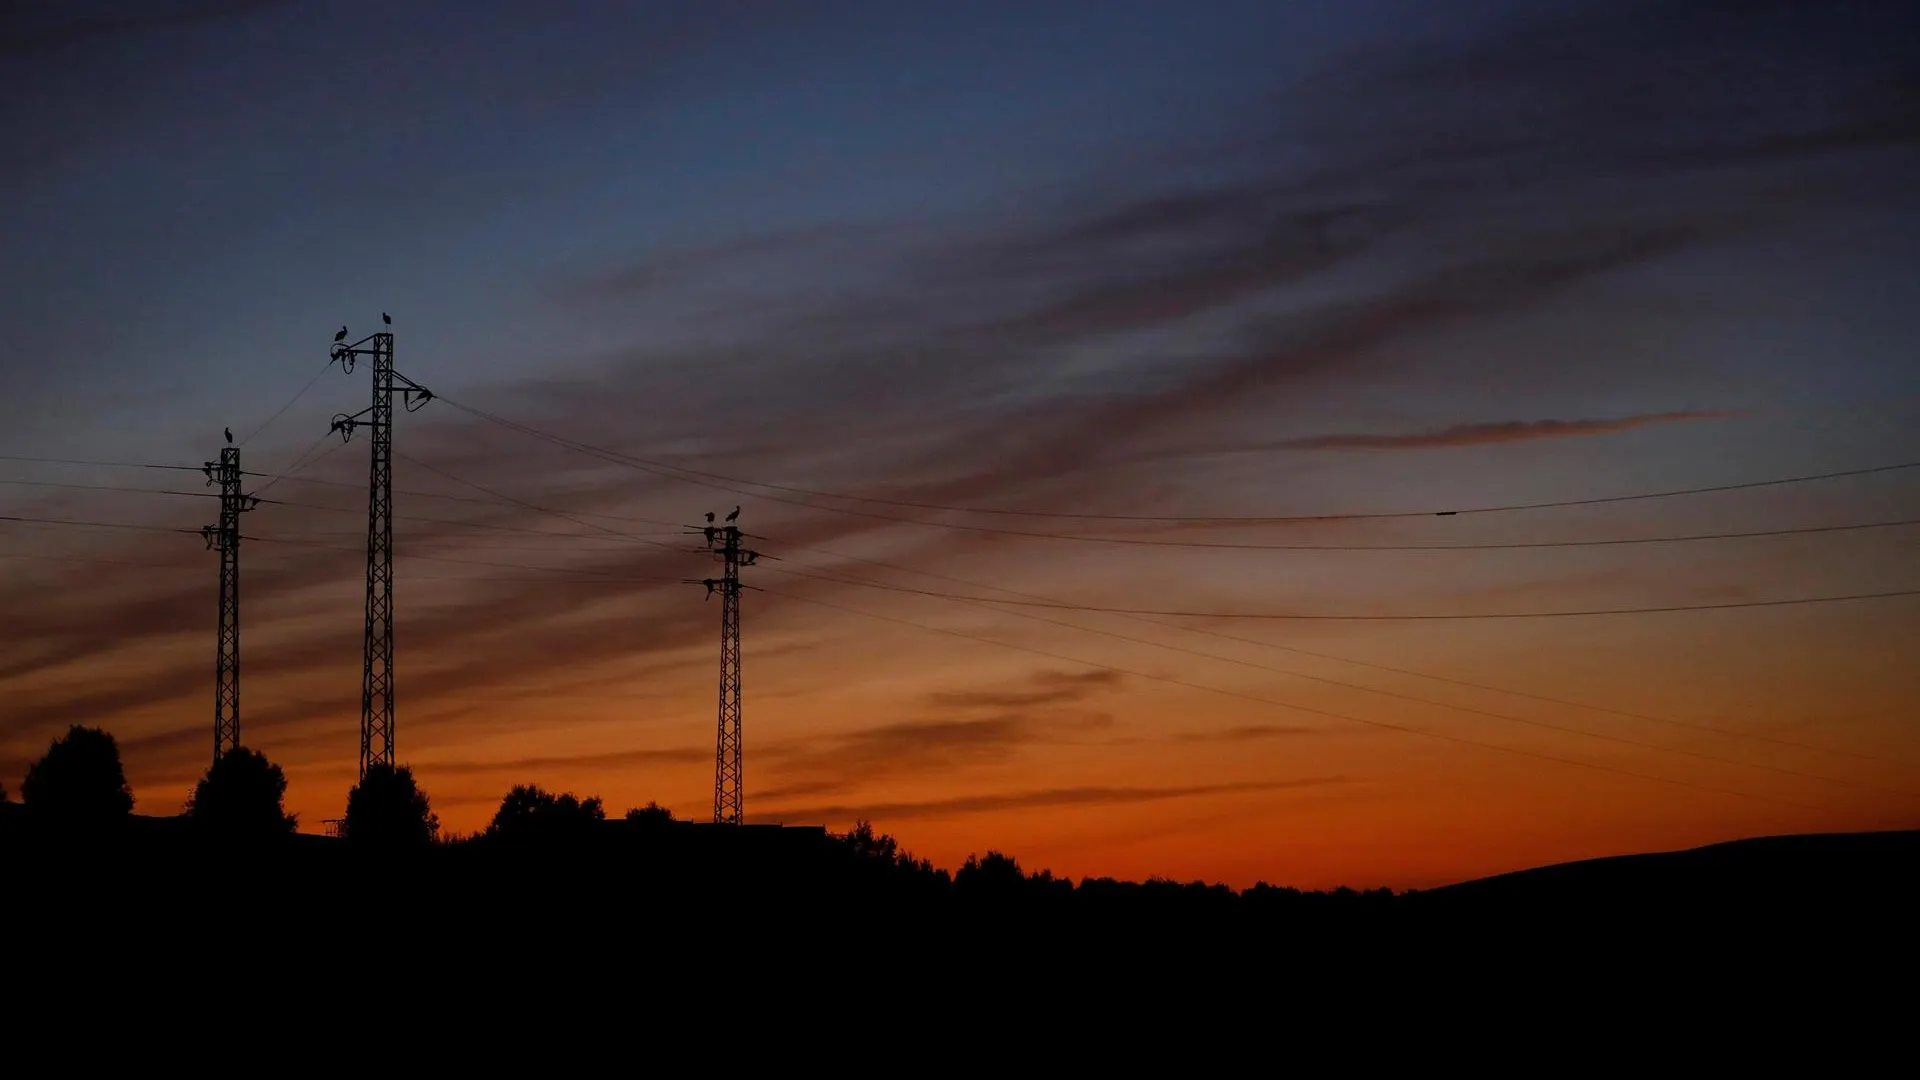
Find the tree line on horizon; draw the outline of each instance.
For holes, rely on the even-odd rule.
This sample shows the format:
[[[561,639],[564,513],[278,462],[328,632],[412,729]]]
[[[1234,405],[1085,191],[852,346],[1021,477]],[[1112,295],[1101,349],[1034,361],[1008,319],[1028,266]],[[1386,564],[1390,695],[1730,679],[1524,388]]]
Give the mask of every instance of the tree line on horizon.
[[[350,791],[339,837],[350,849],[391,854],[472,847],[524,851],[561,851],[593,836],[608,820],[602,800],[521,783],[509,789],[485,829],[465,836],[443,832],[430,800],[406,765],[375,764]],[[1375,901],[1395,896],[1390,889],[1309,892],[1259,883],[1239,893],[1225,885],[1152,878],[1140,884],[1110,878],[1057,878],[1050,870],[1026,871],[1014,857],[995,850],[969,857],[951,873],[901,847],[896,838],[862,820],[846,833],[826,833],[829,843],[857,872],[920,892],[1033,898],[1111,895],[1134,892],[1229,900],[1239,897]],[[24,811],[35,826],[68,834],[106,831],[131,818],[134,800],[114,737],[103,729],[74,725],[29,767],[20,791]],[[295,836],[299,820],[283,806],[287,783],[282,768],[251,748],[238,747],[220,756],[196,783],[180,815],[195,835],[218,842],[257,844]],[[657,802],[626,810],[622,820],[639,834],[685,824]],[[0,805],[10,800],[0,786]]]

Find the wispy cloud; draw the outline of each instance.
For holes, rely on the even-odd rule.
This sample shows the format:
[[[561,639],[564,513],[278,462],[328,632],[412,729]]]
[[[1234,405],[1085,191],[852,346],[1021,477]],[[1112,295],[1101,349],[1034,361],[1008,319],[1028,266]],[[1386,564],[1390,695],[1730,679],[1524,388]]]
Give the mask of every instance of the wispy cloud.
[[[1179,733],[1172,738],[1179,742],[1225,742],[1230,743],[1260,741],[1270,739],[1325,734],[1324,729],[1293,725],[1264,724],[1236,726],[1216,731]]]
[[[942,817],[984,812],[1057,807],[1119,805],[1184,798],[1245,794],[1314,788],[1345,783],[1345,778],[1336,776],[1277,781],[1160,787],[1074,787],[1003,794],[968,796],[918,802],[827,805],[792,809],[756,816],[756,820],[802,823],[807,822],[837,823],[863,819],[879,822]]]
[[[1093,670],[1085,672],[1065,672],[1041,671],[1030,677],[1030,687],[1021,689],[936,691],[927,695],[928,705],[942,709],[1020,709],[1043,705],[1078,702],[1118,686],[1125,678],[1119,671]]]
[[[1838,152],[1912,144],[1912,132],[1889,119],[1862,133],[1860,114],[1824,85],[1807,90],[1801,107],[1758,119],[1740,91],[1693,93],[1695,64],[1675,62],[1655,72],[1678,104],[1649,122],[1635,56],[1644,48],[1687,54],[1701,39],[1671,35],[1672,26],[1715,24],[1738,45],[1737,82],[1766,82],[1764,44],[1780,27],[1756,10],[1682,3],[1682,13],[1589,5],[1517,28],[1492,25],[1456,56],[1389,49],[1309,90],[1332,110],[1302,110],[1299,87],[1280,90],[1233,135],[1174,164],[1095,180],[966,229],[787,228],[605,268],[598,281],[568,280],[574,295],[640,298],[683,271],[716,284],[773,256],[803,265],[868,268],[850,281],[805,279],[784,304],[740,293],[727,320],[702,319],[703,345],[674,350],[648,343],[601,358],[612,377],[600,386],[514,390],[520,413],[551,410],[591,429],[646,409],[663,442],[698,440],[705,416],[724,411],[759,440],[791,448],[758,457],[780,482],[914,501],[1032,507],[1095,501],[1135,476],[1088,476],[1088,465],[1157,463],[1151,447],[1264,409],[1291,410],[1352,380],[1463,377],[1521,387],[1559,374],[1550,366],[1477,356],[1442,370],[1422,342],[1540,308],[1595,284],[1861,197],[1827,170],[1804,184],[1777,173],[1701,170],[1733,140],[1784,165],[1818,167]],[[1683,416],[1475,425],[1416,435],[1334,435],[1332,446],[1439,446],[1592,435]],[[1192,161],[1227,154],[1243,167],[1232,179],[1197,179]],[[1156,359],[1102,362],[1076,382],[1069,362],[1093,350],[1120,357],[1136,349]],[[853,432],[887,449],[859,461],[813,449],[845,443]],[[703,468],[751,470],[737,443]],[[1577,39],[1596,47],[1544,66],[1537,58]],[[1462,72],[1488,70],[1504,89],[1481,94]],[[751,380],[688,380],[691,370],[752,372]],[[1884,62],[1860,79],[1899,94]],[[1191,326],[1172,356],[1163,342]]]
[[[714,757],[711,748],[694,747],[638,749],[566,756],[534,757],[493,761],[436,761],[429,759],[415,763],[416,769],[424,773],[448,776],[512,774],[529,782],[538,782],[543,771],[571,771],[657,764],[682,764],[709,761]]]
[[[1393,50],[1291,98],[1277,89],[1230,138],[1114,179],[1103,175],[959,228],[791,226],[608,264],[583,278],[576,263],[527,288],[563,297],[566,318],[605,318],[683,278],[700,278],[721,314],[678,340],[645,328],[595,327],[592,381],[559,381],[549,369],[522,381],[447,392],[583,441],[749,480],[931,503],[1060,509],[1115,504],[1149,514],[1142,475],[1166,445],[1195,431],[1230,438],[1237,421],[1309,411],[1357,378],[1388,384],[1461,376],[1524,388],[1555,365],[1423,347],[1483,322],[1534,313],[1598,282],[1896,188],[1901,169],[1826,168],[1845,154],[1913,148],[1916,138],[1905,61],[1884,43],[1838,79],[1775,71],[1767,41],[1781,26],[1769,5],[1578,5],[1571,22],[1485,34],[1463,55]],[[710,664],[714,614],[677,582],[698,572],[677,544],[629,543],[524,507],[417,500],[409,493],[401,514],[466,519],[466,526],[401,520],[401,685],[411,731],[455,721],[445,698],[508,692],[534,669],[563,684],[620,664]],[[210,578],[87,566],[38,570],[0,595],[11,616],[34,631],[0,662],[1,737],[16,766],[68,721],[114,724],[146,765],[203,757],[209,644]],[[579,513],[684,518],[738,501],[785,549],[862,539],[920,566],[978,541],[722,491],[572,455],[445,408],[408,418],[408,453],[526,500]],[[248,723],[283,749],[356,722],[362,553],[260,544],[246,552]],[[822,796],[891,770],[938,771],[1003,760],[1048,736],[1104,722],[1083,706],[1118,676],[1046,673],[1006,686],[951,686],[918,700],[919,716],[760,753],[782,797]],[[1358,433],[1353,422],[1263,449],[1422,449],[1598,435],[1727,415],[1690,411],[1599,419],[1513,420],[1407,433]],[[328,493],[287,483],[274,491],[345,512],[266,506],[248,524],[268,535],[358,547],[365,449],[357,444],[317,473],[355,485]],[[87,26],[7,22],[7,50],[238,13],[266,4],[176,4]],[[893,806],[903,814],[1168,797],[1209,789],[1094,788]],[[798,299],[766,305],[731,284],[768,265],[863,269],[775,282]],[[539,67],[466,63],[503,102],[546,86],[552,73]],[[1257,724],[1193,738],[1248,741],[1296,733]],[[769,592],[753,595],[755,621],[792,610]],[[1668,370],[1623,361],[1621,378],[1665,379]],[[102,556],[151,557],[151,541],[99,549]],[[531,758],[513,768],[584,768],[586,760]],[[1193,165],[1226,158],[1241,166],[1230,179]],[[468,558],[496,565],[412,564],[413,556]],[[573,546],[514,529],[574,531]],[[58,135],[71,126],[58,108],[38,128]],[[453,762],[450,775],[478,775],[489,763]],[[628,65],[614,55],[582,84]],[[659,526],[595,518],[628,533]],[[1832,8],[1792,16],[1837,24]],[[1501,403],[1493,417],[1542,414]],[[404,486],[439,483],[410,468]],[[203,525],[199,508],[167,524]],[[1824,51],[1837,31],[1805,36]],[[1118,460],[1144,468],[1094,473]]]
[[[1080,712],[1018,712],[964,720],[938,719],[896,722],[858,730],[849,734],[773,747],[761,753],[770,759],[782,786],[831,783],[842,789],[900,773],[954,770],[971,765],[1007,760],[1017,748],[1072,732],[1108,727],[1113,721],[1109,714]]]
[[[1397,434],[1331,434],[1276,441],[1269,446],[1289,450],[1389,450],[1463,447],[1547,439],[1606,435],[1663,424],[1737,417],[1739,412],[1709,411],[1675,411],[1606,419],[1508,421],[1457,425],[1438,431]]]
[[[1022,748],[1112,726],[1111,714],[1073,707],[1120,684],[1123,676],[1112,672],[1065,672],[1042,669],[1027,676],[1014,687],[971,691],[935,691],[924,696],[929,707],[944,715],[878,725],[835,736],[793,742],[761,751],[776,779],[768,798],[793,797],[854,789],[884,778],[907,773],[947,772],[1008,760]]]
[[[831,748],[819,754],[797,755],[788,759],[790,765],[798,758],[812,764],[832,763],[836,767],[896,771],[937,766],[948,766],[1003,757],[1010,747],[1032,738],[1031,726],[1019,715],[1003,715],[974,720],[933,720],[900,722],[864,729],[833,741]]]

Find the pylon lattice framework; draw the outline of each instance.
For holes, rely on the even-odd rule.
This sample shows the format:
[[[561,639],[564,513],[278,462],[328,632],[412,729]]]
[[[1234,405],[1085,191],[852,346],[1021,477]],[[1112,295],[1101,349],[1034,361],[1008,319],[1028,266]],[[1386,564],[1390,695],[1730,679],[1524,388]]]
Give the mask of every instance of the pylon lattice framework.
[[[213,755],[214,761],[240,745],[240,632],[239,573],[240,515],[258,502],[243,494],[239,447],[229,445],[221,448],[219,461],[204,463],[208,486],[220,485],[220,512],[218,524],[203,527],[202,532],[210,550],[219,551],[219,572]]]
[[[397,385],[406,411],[416,411],[433,398],[430,391],[395,371],[393,333],[382,331],[352,344],[336,344],[331,355],[350,375],[358,357],[371,357],[373,372],[372,404],[357,414],[335,416],[331,428],[347,440],[357,428],[369,428],[371,443],[361,729],[359,773],[363,780],[372,764],[395,764],[395,706],[393,690],[393,554],[391,478],[393,399]]]
[[[710,596],[717,591],[722,599],[721,638],[714,795],[714,822],[724,824],[740,824],[744,819],[742,730],[742,656],[740,634],[740,567],[754,564],[760,553],[741,548],[742,533],[729,519],[729,524],[702,528],[709,549],[723,561],[723,576],[719,579],[704,579],[695,583],[705,585]]]

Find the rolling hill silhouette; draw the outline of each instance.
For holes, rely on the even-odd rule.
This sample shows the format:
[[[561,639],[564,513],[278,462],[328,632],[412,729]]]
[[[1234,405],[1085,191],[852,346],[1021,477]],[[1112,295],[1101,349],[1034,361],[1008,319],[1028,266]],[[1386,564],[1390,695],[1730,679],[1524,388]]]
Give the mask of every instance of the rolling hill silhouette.
[[[309,834],[236,842],[211,838],[184,818],[134,817],[85,837],[45,828],[18,805],[0,807],[0,854],[15,962],[31,970],[79,971],[103,964],[206,973],[207,958],[238,946],[291,972],[339,972],[375,955],[403,957],[405,969],[450,992],[489,985],[504,969],[616,986],[708,979],[746,964],[790,980],[821,979],[975,995],[1042,994],[1060,978],[1084,997],[1167,1004],[1203,991],[1253,1006],[1273,995],[1328,1006],[1393,993],[1450,1000],[1469,992],[1589,994],[1663,970],[1732,985],[1773,986],[1811,970],[1832,981],[1899,965],[1912,951],[1909,911],[1920,866],[1920,831],[1756,838],[1701,848],[1552,865],[1420,892],[1331,890],[1057,878],[994,852],[950,872],[907,857],[886,836],[773,826],[722,826],[656,819],[599,820],[569,833],[443,842],[405,851],[357,849],[351,841]]]
[[[1920,830],[1760,837],[1677,851],[1616,856],[1539,867],[1427,890],[1309,892],[1261,884],[1242,890],[1196,882],[1061,879],[993,851],[949,873],[900,851],[892,838],[864,828],[843,836],[818,827],[718,826],[659,817],[589,821],[558,828],[464,838],[406,850],[369,850],[337,837],[301,834],[238,841],[196,830],[190,818],[131,815],[112,827],[75,831],[38,820],[27,807],[0,803],[0,847],[14,899],[72,905],[109,892],[127,906],[156,912],[208,903],[244,880],[248,889],[275,888],[287,913],[341,901],[363,889],[403,889],[450,920],[564,907],[573,925],[591,924],[599,900],[621,896],[661,910],[747,907],[782,910],[827,909],[881,918],[896,914],[978,922],[1016,917],[1065,928],[1123,920],[1139,931],[1229,927],[1255,938],[1269,932],[1423,931],[1455,923],[1505,924],[1603,914],[1610,925],[1673,926],[1708,915],[1717,920],[1784,919],[1783,931],[1818,914],[1862,918],[1920,886]]]
[[[1920,879],[1920,830],[1901,831],[1773,836],[1730,841],[1687,850],[1605,857],[1540,867],[1469,881],[1418,894],[1418,901],[1432,905],[1504,910],[1604,906],[1646,909],[1678,906],[1804,903],[1823,894],[1859,897],[1910,890]]]

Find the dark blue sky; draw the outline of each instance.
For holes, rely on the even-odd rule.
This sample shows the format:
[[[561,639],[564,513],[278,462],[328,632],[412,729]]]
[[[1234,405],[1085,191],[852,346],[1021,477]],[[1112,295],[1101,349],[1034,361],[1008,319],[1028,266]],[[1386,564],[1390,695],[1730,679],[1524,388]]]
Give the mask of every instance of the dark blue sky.
[[[198,464],[231,425],[255,470],[281,471],[366,395],[365,377],[326,373],[265,431],[254,432],[321,372],[331,332],[395,313],[400,368],[449,399],[401,421],[401,487],[473,495],[430,467],[539,503],[678,521],[743,499],[530,442],[455,407],[468,404],[598,445],[752,481],[948,505],[1147,514],[1299,514],[1584,497],[1875,465],[1916,456],[1913,312],[1920,309],[1920,120],[1914,4],[1624,3],[497,3],[15,3],[0,14],[1,454]],[[1853,534],[1822,547],[1509,556],[1467,564],[1136,553],[908,527],[769,500],[751,512],[785,534],[1108,603],[1127,598],[1198,608],[1637,604],[1910,585],[1909,533]],[[615,694],[643,669],[701,671],[710,613],[650,584],[614,590],[601,614],[537,586],[433,587],[422,573],[408,636],[417,703],[535,654]],[[152,647],[201,648],[200,576],[88,577],[84,599],[44,560],[69,547],[121,558],[110,537],[22,527],[7,533],[12,611],[34,613],[46,655],[77,666]],[[338,711],[321,672],[353,664],[358,615],[352,558],[259,550],[263,666],[291,680],[276,720],[289,735]],[[1467,538],[1819,524],[1897,515],[1915,494],[1897,478],[1726,503],[1672,503],[1456,528]],[[192,764],[198,682],[130,671],[115,688],[51,660],[20,667],[35,709],[8,734],[12,754],[65,718],[127,711],[159,776]],[[1570,628],[1558,644],[1513,629],[1418,640],[1381,628],[1369,654],[1606,680],[1574,656],[1658,666],[1625,629],[1611,647]],[[0,493],[5,511],[198,526],[199,505],[20,485]],[[329,513],[255,518],[260,534],[354,545],[351,487]],[[607,573],[684,577],[658,550],[621,562],[603,537],[540,557]],[[1725,681],[1813,633],[1784,621],[1746,653],[1715,645]],[[1825,666],[1810,701],[1846,682],[1884,704],[1914,688]],[[302,477],[351,485],[364,475],[363,446],[310,463]],[[4,478],[125,483],[115,470],[35,471],[19,463]],[[146,538],[129,550],[183,568],[201,565]],[[494,507],[492,524],[543,529],[550,518]],[[664,613],[635,639],[608,634],[639,610]],[[1338,541],[1432,540],[1391,525]],[[793,618],[794,649],[820,648],[820,626]],[[479,530],[419,533],[418,552]]]
[[[551,305],[555,278],[794,227],[933,221],[1015,211],[1101,171],[1134,169],[1134,154],[1261,107],[1277,79],[1324,62],[1327,47],[1352,43],[1362,22],[1261,15],[1262,5],[1223,5],[1173,19],[1149,5],[929,8],[829,4],[416,5],[175,4],[27,6],[8,36],[6,193],[12,227],[4,270],[8,313],[26,335],[20,346],[57,362],[64,386],[82,377],[165,387],[209,402],[201,376],[225,385],[217,401],[240,412],[279,391],[298,367],[287,327],[393,305],[417,326],[432,321],[450,373],[540,373],[627,338]]]
[[[1913,226],[1899,213],[1912,136],[1899,5],[1832,5],[1803,16],[1756,4],[1570,5],[1516,19],[1533,5],[1313,4],[437,4],[172,3],[23,5],[8,18],[3,187],[11,237],[0,275],[16,359],[8,361],[10,438],[97,438],[74,421],[104,411],[178,444],[218,415],[242,423],[301,382],[309,336],[391,306],[414,331],[404,367],[457,385],[590,371],[607,358],[731,343],[758,349],[786,310],[882,304],[916,338],[1072,288],[1092,269],[1132,280],[1146,247],[1020,260],[1009,276],[959,254],[1167,198],[1236,196],[1199,218],[1153,225],[1211,269],[1248,255],[1245,233],[1292,214],[1300,231],[1266,247],[1299,251],[1337,214],[1348,228],[1332,288],[1391,289],[1413,261],[1491,265],[1518,236],[1631,249],[1600,256],[1604,275],[1668,292],[1712,290],[1743,307],[1787,286],[1751,246],[1792,243],[1799,319],[1748,339],[1703,317],[1681,333],[1708,337],[1648,380],[1675,406],[1741,406],[1809,384],[1817,361],[1791,339],[1849,325],[1845,357],[1821,347],[1819,396],[1861,397],[1914,389],[1896,364]],[[1561,405],[1638,406],[1647,394],[1585,381],[1552,388]],[[907,272],[925,281],[909,311],[878,293]],[[1233,299],[1262,300],[1266,281],[1230,289]],[[1132,353],[1103,327],[1097,353]]]

